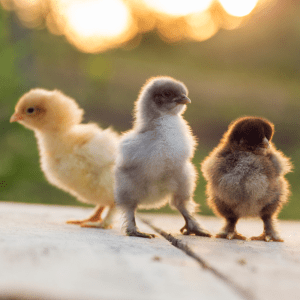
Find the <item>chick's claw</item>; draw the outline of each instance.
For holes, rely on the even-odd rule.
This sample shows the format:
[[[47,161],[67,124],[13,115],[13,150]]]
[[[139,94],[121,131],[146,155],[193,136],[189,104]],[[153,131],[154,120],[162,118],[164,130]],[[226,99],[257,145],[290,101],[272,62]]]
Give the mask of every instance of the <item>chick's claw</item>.
[[[211,237],[211,235],[207,230],[197,227],[199,228],[195,228],[191,229],[186,225],[180,229],[180,232],[184,235],[189,235],[194,234],[198,236]]]
[[[247,238],[240,234],[236,232],[222,232],[218,234],[214,237],[219,238],[221,238],[230,240],[235,239],[242,240],[246,240]]]
[[[251,240],[262,241],[271,242],[269,241],[280,242],[284,242],[284,240],[280,238],[275,234],[266,234],[264,233],[259,236],[251,237]]]
[[[128,236],[132,236],[146,238],[150,238],[148,239],[154,238],[157,236],[153,234],[144,233],[137,231],[139,230],[131,231],[127,230],[126,233]]]

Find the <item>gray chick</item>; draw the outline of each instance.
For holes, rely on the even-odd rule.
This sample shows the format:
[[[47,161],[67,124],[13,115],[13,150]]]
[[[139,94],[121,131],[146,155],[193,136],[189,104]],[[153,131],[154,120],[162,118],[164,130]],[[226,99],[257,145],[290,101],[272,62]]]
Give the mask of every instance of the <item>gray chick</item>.
[[[137,207],[149,209],[162,207],[169,201],[170,205],[178,209],[184,217],[186,224],[180,231],[185,234],[193,234],[201,236],[211,236],[206,230],[202,229],[193,216],[198,205],[192,200],[196,184],[197,174],[194,166],[191,162],[196,144],[195,140],[187,123],[181,115],[186,109],[186,104],[191,102],[187,95],[188,91],[184,84],[170,77],[156,77],[148,80],[142,88],[135,105],[135,120],[133,129],[122,136],[116,161],[115,172],[115,202],[124,212],[127,235],[148,238],[154,237],[156,235],[139,232],[135,221],[135,212]]]
[[[292,170],[292,166],[288,158],[281,152],[277,150],[271,141],[274,131],[274,125],[266,119],[255,117],[242,117],[231,123],[228,130],[224,135],[220,143],[202,163],[202,171],[204,176],[208,183],[207,188],[208,204],[216,214],[226,218],[226,224],[220,233],[215,236],[219,238],[236,239],[247,239],[234,229],[239,218],[244,217],[260,217],[264,223],[264,231],[260,236],[250,238],[253,240],[276,241],[282,242],[283,241],[279,236],[274,227],[277,216],[283,205],[287,200],[289,192],[289,186],[287,181],[283,176]]]

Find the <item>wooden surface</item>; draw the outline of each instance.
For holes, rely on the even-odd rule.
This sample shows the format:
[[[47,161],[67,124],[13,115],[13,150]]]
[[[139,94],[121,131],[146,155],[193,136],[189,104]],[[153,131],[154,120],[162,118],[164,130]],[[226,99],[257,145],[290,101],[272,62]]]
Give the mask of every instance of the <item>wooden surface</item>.
[[[121,228],[121,218],[118,218],[117,226],[114,230],[91,229],[65,224],[66,219],[86,218],[93,210],[81,208],[52,206],[17,204],[0,202],[0,299],[129,299],[234,299],[300,299],[300,223],[280,221],[279,226],[284,243],[248,241],[232,241],[191,236],[183,236],[178,232],[184,223],[182,216],[139,214],[138,225],[141,231],[157,234],[157,238],[151,240],[125,236]],[[261,233],[262,223],[256,220],[239,221],[238,230],[249,237]],[[216,218],[199,216],[199,220],[203,227],[215,234],[220,228],[223,221]]]

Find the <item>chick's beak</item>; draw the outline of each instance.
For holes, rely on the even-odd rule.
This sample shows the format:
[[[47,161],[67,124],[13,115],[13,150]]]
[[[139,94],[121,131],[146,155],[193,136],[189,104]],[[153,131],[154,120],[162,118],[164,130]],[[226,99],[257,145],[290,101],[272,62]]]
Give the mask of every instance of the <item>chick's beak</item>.
[[[10,121],[10,123],[15,122],[17,122],[23,119],[23,117],[16,113],[15,113],[11,116]]]
[[[178,104],[186,104],[191,103],[191,100],[186,96],[184,95],[179,98],[175,99],[175,102]]]
[[[267,149],[271,146],[270,145],[268,139],[265,137],[263,140],[263,147]]]

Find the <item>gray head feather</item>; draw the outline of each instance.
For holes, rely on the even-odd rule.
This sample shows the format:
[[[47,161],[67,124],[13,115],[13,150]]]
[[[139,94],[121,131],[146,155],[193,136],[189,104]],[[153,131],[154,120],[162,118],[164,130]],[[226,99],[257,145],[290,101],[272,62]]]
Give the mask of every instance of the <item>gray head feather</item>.
[[[158,77],[150,78],[142,88],[140,92],[139,96],[135,104],[135,114],[136,124],[146,123],[167,114],[172,114],[174,115],[183,113],[185,109],[185,104],[191,102],[187,96],[188,95],[188,91],[186,87],[183,83],[172,78],[163,76],[165,77]]]

